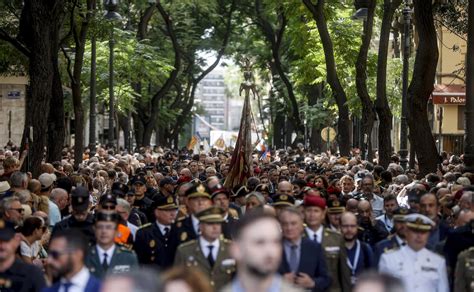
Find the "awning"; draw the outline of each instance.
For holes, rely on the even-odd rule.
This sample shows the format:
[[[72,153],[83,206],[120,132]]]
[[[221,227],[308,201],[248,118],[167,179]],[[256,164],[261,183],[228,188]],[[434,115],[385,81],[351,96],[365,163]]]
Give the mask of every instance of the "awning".
[[[461,105],[465,105],[466,99],[466,86],[462,84],[452,84],[448,85],[442,84],[435,84],[434,89],[432,94],[432,98],[433,104]]]

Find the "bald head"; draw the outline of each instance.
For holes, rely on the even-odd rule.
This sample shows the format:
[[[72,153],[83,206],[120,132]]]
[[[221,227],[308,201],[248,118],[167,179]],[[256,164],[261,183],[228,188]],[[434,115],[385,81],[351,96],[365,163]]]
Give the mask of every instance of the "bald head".
[[[350,198],[346,203],[346,211],[356,213],[358,212],[358,207],[359,201],[356,200],[356,199]]]
[[[356,225],[357,223],[357,218],[355,214],[351,212],[344,212],[341,216],[341,225]]]
[[[291,196],[293,193],[293,186],[290,182],[286,181],[281,181],[278,185],[278,193],[281,194]]]

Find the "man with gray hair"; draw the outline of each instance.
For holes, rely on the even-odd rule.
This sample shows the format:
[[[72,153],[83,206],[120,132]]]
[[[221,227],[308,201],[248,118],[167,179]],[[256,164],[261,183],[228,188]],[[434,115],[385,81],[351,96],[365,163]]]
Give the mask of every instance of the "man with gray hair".
[[[0,201],[0,213],[3,220],[11,223],[15,228],[22,225],[23,220],[23,216],[24,210],[19,199],[16,197],[9,197]]]
[[[126,200],[121,198],[117,198],[116,212],[119,214],[121,218],[125,221],[128,228],[129,228],[133,238],[135,240],[136,233],[139,227],[135,225],[128,221],[130,214],[131,210],[131,206],[130,205]]]
[[[26,190],[28,185],[28,176],[25,172],[16,171],[11,174],[10,179],[10,183],[11,189],[9,190],[13,193],[15,192],[19,192],[23,190]]]
[[[61,211],[59,210],[63,210],[67,205],[67,201],[68,195],[66,191],[64,189],[60,188],[54,188],[51,192],[50,197],[48,201],[49,217],[50,227],[54,227],[54,225],[62,220],[61,215]]]

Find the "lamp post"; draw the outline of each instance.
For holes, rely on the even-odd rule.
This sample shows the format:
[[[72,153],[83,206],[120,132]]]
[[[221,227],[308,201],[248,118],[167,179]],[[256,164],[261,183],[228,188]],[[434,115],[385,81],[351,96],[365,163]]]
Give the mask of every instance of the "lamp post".
[[[410,34],[411,12],[410,4],[411,0],[404,0],[405,6],[403,10],[403,27],[404,31],[403,50],[403,60],[402,83],[402,108],[400,128],[400,148],[399,152],[400,156],[400,164],[406,171],[408,161],[407,157],[408,153],[408,126],[407,121],[408,107],[407,103],[408,89],[408,79],[410,48]]]
[[[474,27],[474,3],[469,0],[468,7],[468,37],[467,44],[466,67],[466,99],[465,122],[465,129],[464,156],[465,171],[471,172],[474,171]]]
[[[109,41],[109,97],[109,118],[108,125],[109,123],[108,138],[108,145],[111,149],[114,145],[114,126],[115,108],[114,85],[114,70],[113,66],[114,60],[114,37],[113,33],[114,31],[113,26],[113,22],[121,20],[120,14],[116,12],[118,4],[118,0],[105,0],[104,5],[107,11],[104,18],[112,23],[111,35]]]

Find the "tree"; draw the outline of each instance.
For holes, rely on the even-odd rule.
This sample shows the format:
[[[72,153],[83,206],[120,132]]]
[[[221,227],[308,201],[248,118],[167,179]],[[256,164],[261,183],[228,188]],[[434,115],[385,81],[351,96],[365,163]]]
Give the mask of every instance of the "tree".
[[[372,137],[372,131],[375,119],[375,115],[374,106],[367,87],[367,60],[374,22],[374,17],[376,4],[376,0],[370,0],[368,6],[367,19],[364,20],[362,41],[356,63],[356,84],[357,92],[362,104],[361,137],[359,137],[362,141],[358,144],[362,146],[362,157],[371,161],[373,157],[371,135]],[[365,145],[367,142],[367,158],[365,155]]]
[[[379,131],[378,138],[379,145],[378,147],[379,159],[378,163],[385,168],[389,166],[392,149],[391,136],[393,114],[392,114],[387,97],[387,62],[389,41],[392,22],[395,11],[401,3],[401,0],[384,0],[382,21],[379,42],[377,69],[377,79],[375,109],[376,109],[379,121]]]
[[[50,0],[46,1],[28,0],[23,3],[19,20],[17,37],[12,37],[2,28],[0,38],[9,43],[28,58],[28,65],[29,85],[26,95],[26,109],[24,135],[22,143],[24,149],[29,135],[33,138],[30,145],[30,155],[31,170],[34,176],[39,176],[46,144],[54,143],[62,146],[62,136],[57,133],[65,128],[60,120],[63,107],[50,113],[51,101],[57,101],[62,106],[62,86],[58,66],[58,54],[60,38],[60,31],[64,14],[64,1]],[[48,148],[47,158],[60,158],[60,148],[52,146]]]
[[[343,87],[338,76],[334,55],[333,43],[329,33],[324,12],[325,2],[324,0],[318,0],[316,4],[313,4],[311,0],[302,0],[313,16],[316,23],[323,47],[325,56],[327,75],[327,81],[330,86],[338,108],[338,120],[337,124],[338,132],[338,142],[341,155],[348,156],[350,152],[350,140],[349,117],[349,108],[347,104],[347,97]]]
[[[414,18],[419,40],[416,55],[412,80],[408,89],[408,119],[410,143],[415,150],[418,161],[420,175],[424,176],[428,173],[437,171],[437,165],[440,161],[439,157],[429,123],[427,113],[427,103],[433,90],[433,81],[435,77],[439,51],[438,53],[437,37],[434,24],[433,11],[433,5],[430,1],[414,0]]]

